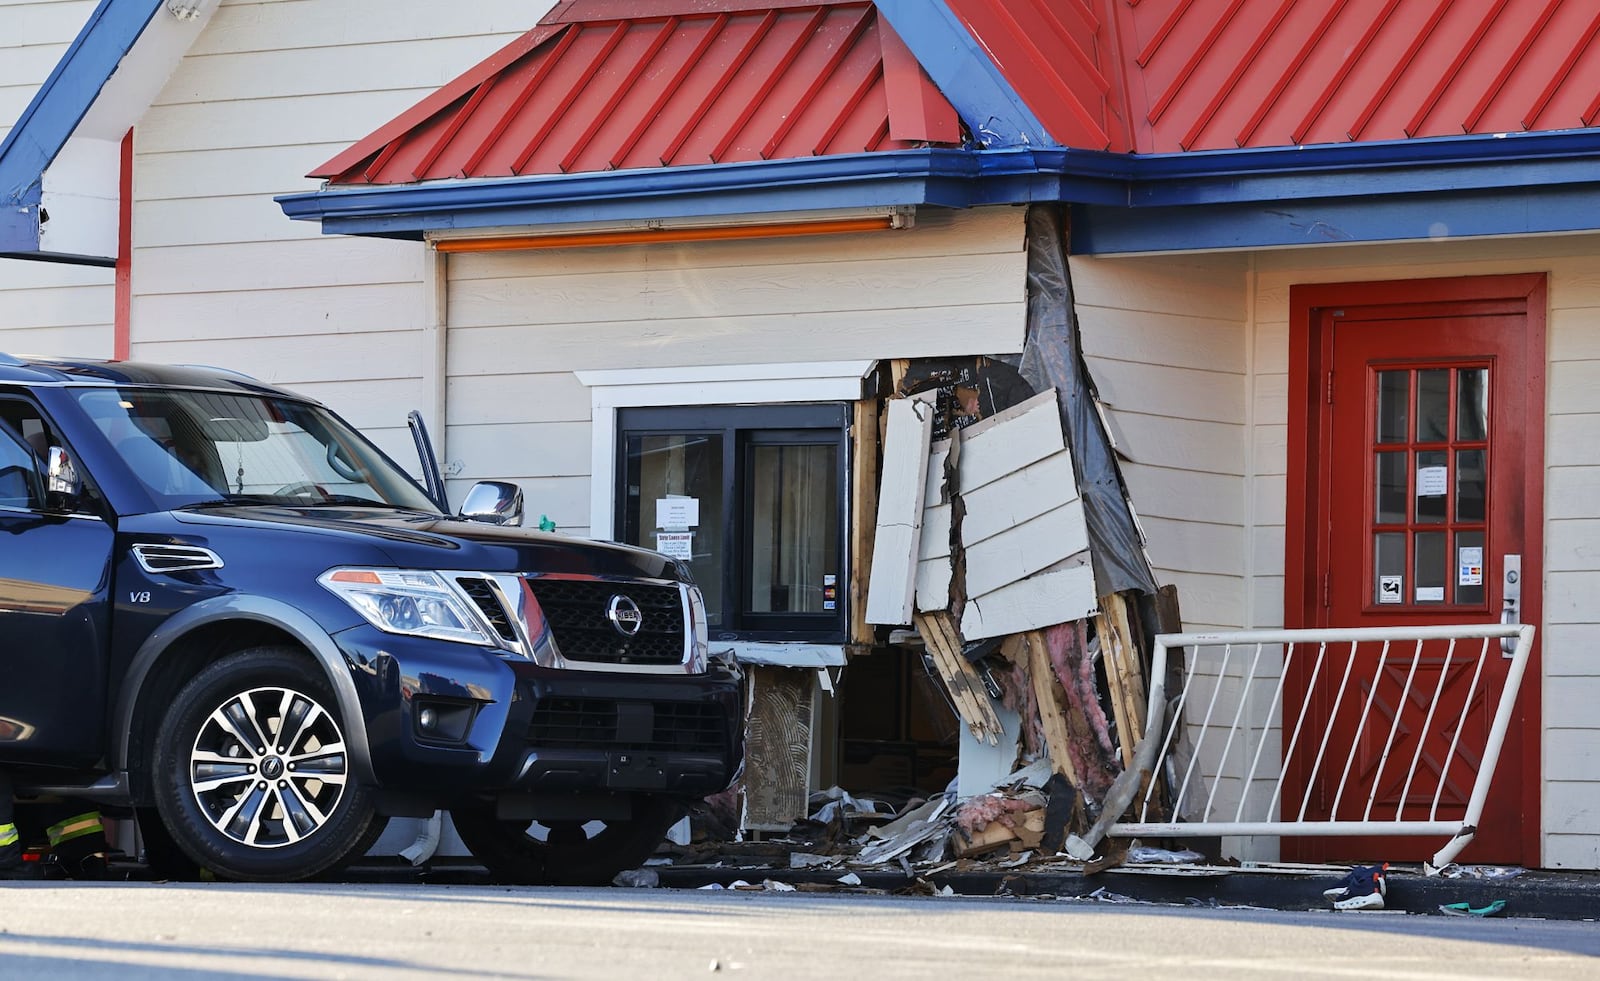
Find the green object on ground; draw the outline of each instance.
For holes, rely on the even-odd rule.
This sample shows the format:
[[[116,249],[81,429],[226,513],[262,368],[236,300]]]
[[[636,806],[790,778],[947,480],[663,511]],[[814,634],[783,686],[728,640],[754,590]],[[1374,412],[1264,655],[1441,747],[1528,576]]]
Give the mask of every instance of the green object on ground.
[[[1506,905],[1505,900],[1496,900],[1485,906],[1474,908],[1469,903],[1463,902],[1441,905],[1438,910],[1446,915],[1461,916],[1489,917],[1499,915],[1504,909]]]

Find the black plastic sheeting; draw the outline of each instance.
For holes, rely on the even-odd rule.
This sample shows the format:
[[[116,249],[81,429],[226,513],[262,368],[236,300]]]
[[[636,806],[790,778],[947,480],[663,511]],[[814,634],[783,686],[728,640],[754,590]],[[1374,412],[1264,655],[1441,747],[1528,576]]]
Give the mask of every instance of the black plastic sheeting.
[[[1084,365],[1070,277],[1067,266],[1062,211],[1056,205],[1032,205],[1027,213],[1028,285],[1026,340],[1020,370],[1023,377],[1037,391],[1055,388],[1065,433],[1077,470],[1078,485],[1083,501],[1092,560],[1099,596],[1130,590],[1151,594],[1158,590],[1127,500],[1118,466],[1096,406],[1095,390]]]

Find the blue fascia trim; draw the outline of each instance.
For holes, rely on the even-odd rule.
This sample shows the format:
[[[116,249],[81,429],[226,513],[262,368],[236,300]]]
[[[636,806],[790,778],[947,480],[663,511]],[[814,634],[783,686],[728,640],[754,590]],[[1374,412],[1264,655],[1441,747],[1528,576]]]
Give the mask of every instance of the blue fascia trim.
[[[876,205],[928,205],[955,208],[1048,201],[1093,207],[1082,214],[1106,228],[1196,226],[1180,237],[1200,248],[1232,247],[1226,234],[1207,235],[1208,209],[1231,207],[1280,214],[1286,201],[1345,200],[1374,213],[1408,197],[1427,199],[1496,191],[1498,200],[1518,200],[1537,188],[1600,186],[1600,130],[1262,150],[1219,151],[1146,157],[1058,148],[971,150],[938,148],[732,164],[374,187],[334,188],[277,197],[289,218],[321,221],[324,232],[417,238],[441,229],[777,212]],[[1506,233],[1540,230],[1495,207]],[[1119,221],[1117,211],[1163,215],[1159,224],[1131,216]],[[1576,216],[1563,216],[1550,230],[1571,230]],[[1285,230],[1271,244],[1288,244]],[[1355,219],[1341,216],[1346,232]]]
[[[0,247],[19,254],[37,251],[39,243],[37,212],[42,175],[69,139],[105,85],[160,8],[162,0],[102,0],[0,145],[0,206],[8,215],[2,227]],[[18,241],[13,216],[25,208],[31,230]]]
[[[973,137],[980,145],[991,148],[1059,145],[1014,89],[995,63],[943,0],[874,0],[878,12],[885,17],[970,129]]]
[[[1471,237],[1592,231],[1600,228],[1600,183],[1474,189],[1462,192],[1404,195],[1375,200],[1352,197],[1130,208],[1084,205],[1073,206],[1072,251],[1077,254],[1116,254],[1408,241],[1439,241]]]
[[[964,151],[931,149],[732,164],[615,171],[600,173],[442,182],[411,185],[339,189],[284,195],[276,198],[288,218],[322,221],[324,232],[419,237],[425,232],[449,229],[774,212],[845,207],[925,203],[925,186],[932,177],[959,182],[970,180],[979,171],[975,159]]]

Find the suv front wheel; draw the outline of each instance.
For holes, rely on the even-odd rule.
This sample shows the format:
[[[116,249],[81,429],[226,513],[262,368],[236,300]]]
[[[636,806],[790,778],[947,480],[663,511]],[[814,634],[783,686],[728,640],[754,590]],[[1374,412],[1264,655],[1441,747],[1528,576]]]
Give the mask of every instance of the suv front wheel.
[[[197,862],[221,876],[238,880],[289,881],[307,878],[353,856],[379,826],[369,791],[354,779],[345,730],[330,686],[317,664],[290,647],[262,647],[232,654],[208,666],[183,687],[164,716],[156,747],[154,782],[159,813],[177,844]]]

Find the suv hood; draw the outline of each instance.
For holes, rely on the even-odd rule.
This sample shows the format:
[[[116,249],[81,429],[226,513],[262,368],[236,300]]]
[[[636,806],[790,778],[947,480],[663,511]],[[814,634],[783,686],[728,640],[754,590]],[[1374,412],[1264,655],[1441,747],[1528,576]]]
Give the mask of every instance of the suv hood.
[[[653,551],[609,542],[600,542],[526,529],[502,527],[447,517],[384,508],[342,507],[231,506],[215,505],[173,512],[177,522],[202,528],[248,528],[324,538],[356,539],[387,554],[395,567],[455,571],[513,572],[536,570],[544,573],[653,578],[676,581],[684,578],[676,561]]]

